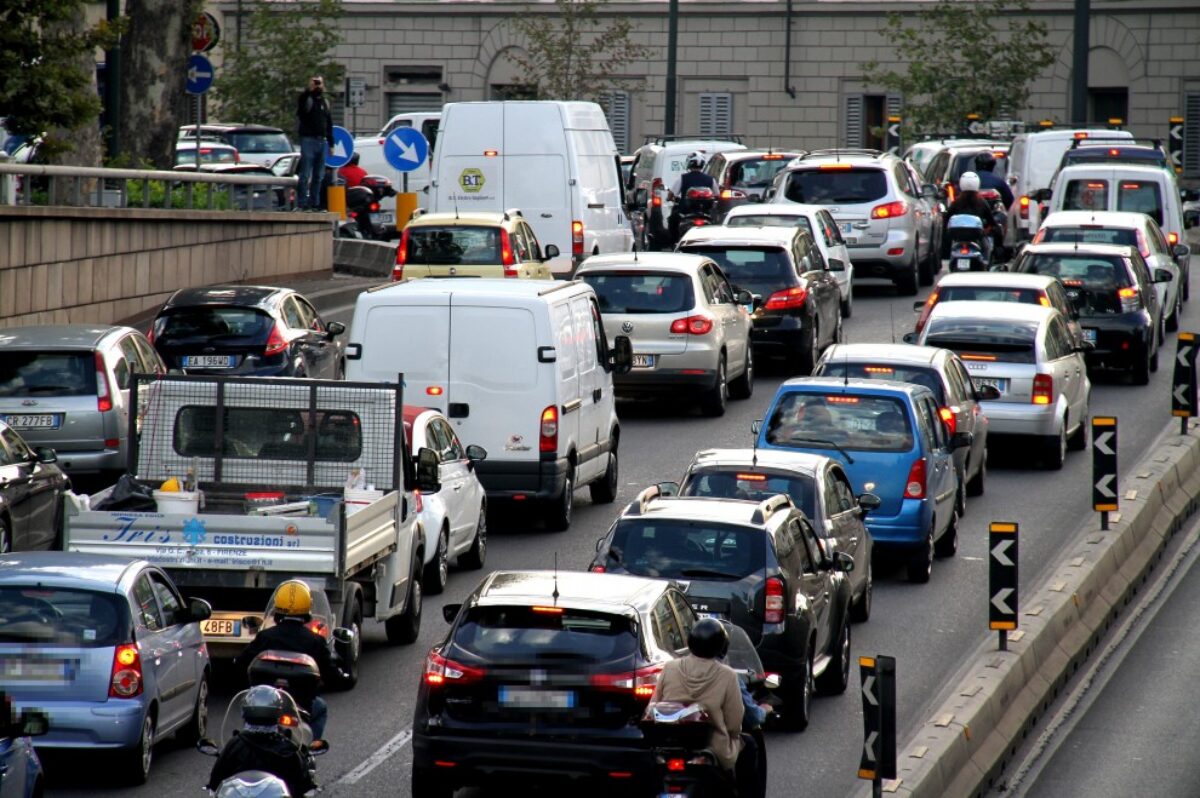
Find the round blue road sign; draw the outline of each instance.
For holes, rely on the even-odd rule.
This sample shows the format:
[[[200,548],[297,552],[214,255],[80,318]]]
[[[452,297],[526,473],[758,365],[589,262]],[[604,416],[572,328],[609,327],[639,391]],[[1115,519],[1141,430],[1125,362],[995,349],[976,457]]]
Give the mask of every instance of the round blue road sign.
[[[191,94],[203,94],[211,88],[214,78],[214,70],[209,58],[199,54],[194,54],[189,58],[186,76],[186,91]]]
[[[326,165],[334,168],[338,168],[345,165],[349,162],[354,151],[354,143],[353,138],[349,131],[342,127],[334,126],[333,131],[334,143],[330,152],[326,156]]]
[[[384,157],[391,166],[401,172],[409,172],[418,168],[426,159],[428,155],[428,144],[424,136],[416,129],[409,127],[401,127],[393,131],[385,140],[383,151]]]

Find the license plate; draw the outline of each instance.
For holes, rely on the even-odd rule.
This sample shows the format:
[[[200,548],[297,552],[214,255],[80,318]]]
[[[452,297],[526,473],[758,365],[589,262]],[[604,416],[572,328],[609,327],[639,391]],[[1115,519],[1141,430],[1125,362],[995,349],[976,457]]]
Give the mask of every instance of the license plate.
[[[510,708],[527,709],[572,709],[575,705],[575,694],[571,691],[544,690],[514,687],[501,687],[499,691],[499,701],[502,706]]]
[[[633,354],[633,368],[653,368],[655,364],[655,356],[647,354]]]
[[[706,612],[702,612],[696,611],[695,614],[698,619],[704,619],[709,618],[719,620],[725,620],[726,616],[722,613]]]
[[[241,629],[241,622],[229,619],[208,619],[201,622],[201,630],[203,634],[207,636],[230,637],[239,637]]]
[[[1094,344],[1097,339],[1097,331],[1093,328],[1083,328],[1083,334],[1084,340]]]
[[[853,237],[843,236],[843,242],[847,245],[857,245],[857,237]]]
[[[378,214],[378,220],[380,224],[390,225],[394,224],[394,215],[391,213],[382,213],[382,212]]]
[[[18,414],[1,416],[9,426],[15,429],[58,429],[61,425],[61,415],[55,414]]]
[[[1002,394],[1006,393],[1009,380],[1006,378],[971,377],[973,381],[977,386],[989,385],[996,388]]]
[[[63,660],[6,658],[5,664],[0,670],[3,681],[16,681],[63,682],[67,680],[67,662]]]
[[[964,258],[959,258],[955,260],[955,268],[959,270],[969,270],[971,265],[971,260]]]
[[[186,356],[182,358],[182,363],[185,368],[189,367],[198,368],[231,368],[234,364],[234,356],[202,355],[200,356]]]

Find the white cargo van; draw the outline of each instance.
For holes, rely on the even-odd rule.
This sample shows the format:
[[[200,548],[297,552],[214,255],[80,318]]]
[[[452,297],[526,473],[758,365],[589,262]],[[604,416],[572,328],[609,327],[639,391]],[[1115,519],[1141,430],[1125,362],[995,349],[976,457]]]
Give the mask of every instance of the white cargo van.
[[[444,106],[432,170],[429,208],[432,212],[521,210],[542,245],[554,244],[563,255],[548,264],[556,275],[564,276],[591,254],[632,250],[632,233],[622,205],[620,158],[602,109],[595,103],[536,101],[453,102]]]
[[[441,112],[412,112],[394,115],[376,136],[357,137],[354,141],[355,152],[360,155],[360,166],[369,174],[387,176],[397,192],[404,191],[404,175],[389,164],[383,154],[384,144],[388,135],[399,127],[408,127],[420,131],[429,143],[429,158],[416,169],[408,173],[407,191],[412,192],[423,192],[430,182],[430,164],[436,143]],[[395,217],[395,197],[387,197],[381,200],[377,223],[390,227],[397,221]],[[427,205],[426,194],[418,196],[418,205]]]
[[[346,350],[346,379],[360,381],[393,381],[403,372],[410,403],[427,405],[447,414],[464,444],[479,444],[490,456],[475,466],[489,498],[542,503],[548,527],[563,530],[570,524],[574,490],[588,484],[594,502],[613,502],[617,488],[619,426],[615,411],[612,375],[627,371],[633,360],[628,337],[618,335],[610,349],[593,288],[581,282],[486,279],[422,279],[381,287],[359,294]]]
[[[1010,209],[1005,241],[1007,247],[1031,240],[1039,227],[1043,213],[1034,195],[1038,190],[1048,188],[1060,164],[1063,155],[1076,139],[1095,137],[1133,139],[1131,132],[1121,130],[1057,128],[1015,135],[1008,156],[1008,179],[1015,201]]]

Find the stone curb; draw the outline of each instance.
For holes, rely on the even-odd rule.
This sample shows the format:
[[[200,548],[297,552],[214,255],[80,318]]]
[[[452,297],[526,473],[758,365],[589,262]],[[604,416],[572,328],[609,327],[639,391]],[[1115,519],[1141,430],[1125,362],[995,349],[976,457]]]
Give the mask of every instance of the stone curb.
[[[396,256],[396,243],[378,242],[352,239],[334,238],[333,267],[335,273],[387,279],[391,278]]]

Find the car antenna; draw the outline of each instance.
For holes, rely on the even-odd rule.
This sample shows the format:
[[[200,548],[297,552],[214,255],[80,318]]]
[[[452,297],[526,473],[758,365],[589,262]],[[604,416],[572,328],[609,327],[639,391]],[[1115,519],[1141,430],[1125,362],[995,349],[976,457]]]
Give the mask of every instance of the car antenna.
[[[557,601],[560,595],[558,588],[557,577],[557,572],[558,568],[557,561],[557,551],[554,552],[554,563],[553,580],[554,584],[552,596],[554,602],[554,606],[557,606]]]
[[[459,210],[456,196],[454,200],[455,214],[455,220],[458,221],[459,219]]]

